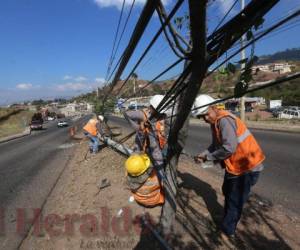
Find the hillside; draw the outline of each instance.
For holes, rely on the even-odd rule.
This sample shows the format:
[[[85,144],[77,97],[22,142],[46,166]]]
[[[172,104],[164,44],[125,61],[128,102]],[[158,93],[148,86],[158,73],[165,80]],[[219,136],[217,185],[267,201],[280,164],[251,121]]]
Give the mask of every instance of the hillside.
[[[221,98],[229,95],[233,93],[233,89],[235,85],[239,80],[239,71],[234,74],[223,74],[220,72],[215,72],[205,79],[199,92],[204,93],[211,94],[215,97]],[[282,85],[251,94],[251,96],[261,96],[267,99],[282,99],[285,105],[300,105],[300,80],[298,79],[291,82],[288,82]],[[259,64],[280,61],[288,61],[293,66],[292,71],[296,72],[300,71],[300,48],[296,49],[291,49],[284,51],[278,52],[274,54],[260,57]],[[156,94],[165,94],[170,87],[171,87],[175,80],[161,81],[148,85],[149,82],[145,80],[140,79],[136,81],[135,87],[136,91],[136,96],[148,96]],[[117,84],[113,91],[109,102],[110,102],[109,106],[114,106],[116,99],[120,97],[125,98],[134,97],[134,85],[132,81],[128,81],[128,83],[122,88],[124,81],[120,80]],[[108,87],[104,87],[99,90],[99,94],[98,98],[95,92],[79,96],[73,99],[78,101],[83,100],[96,103],[96,107],[100,105],[98,100],[103,98],[108,91]],[[280,76],[278,73],[260,71],[254,74],[252,83],[257,82],[262,82],[274,79]]]
[[[259,59],[258,63],[261,64],[271,63],[277,61],[300,61],[300,48],[295,48],[291,49],[288,49],[284,51],[281,51],[271,55],[264,55],[259,57]]]

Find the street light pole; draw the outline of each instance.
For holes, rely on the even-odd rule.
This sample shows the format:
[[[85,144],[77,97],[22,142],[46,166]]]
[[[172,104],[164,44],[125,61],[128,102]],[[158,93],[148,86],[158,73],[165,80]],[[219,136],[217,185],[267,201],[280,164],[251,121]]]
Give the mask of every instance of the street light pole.
[[[240,117],[242,121],[245,121],[245,98],[243,95],[240,99]],[[246,57],[245,53],[245,49],[244,48],[241,52],[241,58],[243,61]],[[244,45],[244,43],[246,39],[245,35],[243,35],[241,39],[241,47],[245,46]],[[241,2],[241,9],[242,11],[245,7],[245,0],[240,0]],[[241,71],[243,71],[245,67],[245,63],[244,62],[241,66]]]

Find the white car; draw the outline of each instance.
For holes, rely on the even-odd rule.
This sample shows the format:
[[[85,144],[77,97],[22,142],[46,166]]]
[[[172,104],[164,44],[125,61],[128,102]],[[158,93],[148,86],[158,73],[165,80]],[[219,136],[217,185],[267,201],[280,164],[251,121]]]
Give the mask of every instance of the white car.
[[[50,116],[46,119],[49,121],[55,120],[55,118],[54,117],[50,117]]]
[[[280,112],[278,117],[281,119],[300,119],[300,111],[292,110],[288,109],[284,109],[281,113]]]
[[[60,121],[57,123],[57,127],[67,127],[69,124],[68,125],[67,121]]]

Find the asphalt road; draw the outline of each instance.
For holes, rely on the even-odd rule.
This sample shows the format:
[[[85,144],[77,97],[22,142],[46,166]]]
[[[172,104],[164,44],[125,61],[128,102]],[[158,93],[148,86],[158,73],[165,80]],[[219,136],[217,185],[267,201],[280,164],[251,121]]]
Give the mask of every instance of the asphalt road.
[[[254,191],[260,196],[274,204],[279,204],[296,214],[300,214],[300,194],[299,196],[300,186],[300,134],[271,131],[252,129],[250,129],[261,146],[266,156],[266,159],[264,163],[265,168],[260,177],[258,184],[255,186]],[[191,154],[195,154],[202,151],[210,144],[211,136],[209,127],[205,127],[195,124],[191,124],[186,144],[185,151]],[[116,117],[109,117],[109,120],[129,129],[128,123],[124,119]],[[211,169],[207,170],[210,171],[216,175],[216,178],[222,178],[223,173],[222,170],[216,169]]]
[[[65,146],[72,145],[68,131],[68,127],[62,128],[57,128],[55,120],[45,124],[44,129],[40,131],[33,131],[31,135],[0,144],[0,207],[4,213],[4,219],[0,219],[0,224],[5,224],[5,231],[0,227],[0,249],[16,249],[16,248],[24,236],[16,234],[16,225],[18,224],[17,215],[17,209],[25,209],[27,219],[32,218],[33,214],[31,208],[41,208],[45,201],[56,181],[72,154],[72,149]],[[77,125],[82,123],[89,117],[84,117],[75,122]],[[29,227],[30,223],[26,223],[25,232]],[[72,121],[68,121],[72,125]]]

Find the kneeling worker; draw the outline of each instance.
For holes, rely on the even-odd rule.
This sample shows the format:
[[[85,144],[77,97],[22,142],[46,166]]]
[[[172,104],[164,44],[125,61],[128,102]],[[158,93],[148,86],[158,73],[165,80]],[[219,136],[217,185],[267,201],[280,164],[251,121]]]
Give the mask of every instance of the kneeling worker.
[[[84,132],[84,135],[90,139],[90,152],[96,154],[99,150],[99,141],[98,134],[102,135],[103,133],[101,124],[104,120],[104,116],[100,115],[96,117],[98,118],[97,119],[95,118],[90,119],[87,123],[83,128]]]
[[[162,205],[164,202],[164,196],[163,192],[162,185],[157,175],[156,171],[151,164],[150,158],[145,154],[133,154],[127,159],[125,163],[125,167],[127,172],[127,182],[130,188],[136,202],[146,207],[153,207],[158,205]]]
[[[229,112],[224,110],[220,110],[213,105],[208,107],[204,107],[192,112],[195,116],[202,117],[206,123],[211,125],[213,144],[206,150],[194,158],[197,163],[209,161],[219,161],[225,170],[224,180],[222,190],[225,197],[224,214],[221,229],[222,227],[223,237],[230,237],[234,236],[236,228],[241,216],[243,207],[249,196],[251,187],[257,183],[260,172],[264,168],[262,163],[265,158],[264,154],[251,132],[247,128],[245,124],[238,118]],[[196,98],[194,107],[201,107],[215,101],[213,98],[207,95],[201,95]]]

